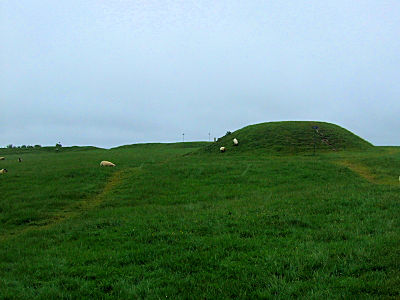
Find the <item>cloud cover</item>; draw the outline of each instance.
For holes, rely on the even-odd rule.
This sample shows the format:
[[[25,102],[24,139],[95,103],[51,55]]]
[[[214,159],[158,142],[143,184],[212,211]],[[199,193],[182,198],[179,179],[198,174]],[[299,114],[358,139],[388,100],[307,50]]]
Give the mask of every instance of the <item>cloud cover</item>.
[[[396,1],[233,1],[129,1],[122,0],[86,1],[6,1],[0,2],[0,97],[2,114],[0,120],[0,147],[9,144],[33,144],[52,145],[59,141],[64,145],[91,145],[108,147],[139,142],[155,142],[180,141],[184,131],[186,140],[207,140],[209,131],[213,137],[259,122],[286,120],[315,120],[333,122],[346,128],[377,145],[399,145],[400,111],[400,3]]]

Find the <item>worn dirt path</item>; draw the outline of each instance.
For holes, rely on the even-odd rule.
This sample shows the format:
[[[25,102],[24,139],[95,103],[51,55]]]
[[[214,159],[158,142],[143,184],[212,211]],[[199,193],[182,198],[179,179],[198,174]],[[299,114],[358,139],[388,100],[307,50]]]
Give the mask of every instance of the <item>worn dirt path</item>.
[[[141,167],[137,167],[123,170],[113,173],[101,192],[92,197],[83,200],[72,204],[64,208],[63,210],[56,213],[50,218],[45,220],[40,224],[36,224],[17,230],[15,230],[0,236],[0,242],[2,242],[22,235],[29,232],[48,229],[67,220],[75,217],[83,213],[91,210],[98,206],[105,200],[112,190],[116,188],[124,179],[128,177],[128,175],[141,170]]]
[[[358,163],[352,162],[348,160],[343,160],[338,162],[339,165],[349,168],[352,171],[365,179],[369,182],[375,184],[379,184],[379,182],[375,179],[373,175],[368,168]]]
[[[336,163],[342,166],[346,167],[355,173],[369,182],[373,184],[386,185],[398,185],[398,183],[395,178],[391,178],[381,179],[376,178],[369,168],[364,165],[361,164],[353,161],[345,160],[340,160],[342,161],[337,161]]]

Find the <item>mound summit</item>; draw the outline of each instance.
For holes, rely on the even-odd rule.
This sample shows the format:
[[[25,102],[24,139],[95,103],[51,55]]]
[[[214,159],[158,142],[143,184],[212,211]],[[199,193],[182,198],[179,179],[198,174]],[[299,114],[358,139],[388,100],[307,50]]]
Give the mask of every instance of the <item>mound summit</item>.
[[[281,122],[269,122],[251,125],[247,126],[232,133],[228,133],[203,149],[204,152],[219,152],[219,148],[223,146],[227,147],[227,152],[233,153],[262,150],[264,152],[275,153],[279,152],[286,153],[313,152],[314,144],[317,151],[363,150],[371,149],[373,145],[347,130],[337,125],[331,123],[311,121],[283,121]],[[233,138],[239,139],[239,146],[233,147]]]

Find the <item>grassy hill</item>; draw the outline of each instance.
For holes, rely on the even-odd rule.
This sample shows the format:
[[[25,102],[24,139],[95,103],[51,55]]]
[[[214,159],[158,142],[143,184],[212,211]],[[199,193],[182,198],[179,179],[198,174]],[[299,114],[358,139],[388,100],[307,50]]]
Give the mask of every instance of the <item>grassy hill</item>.
[[[204,143],[178,143],[174,144],[144,144],[108,149],[87,149],[82,151],[14,153],[5,154],[6,160],[0,162],[0,168],[6,167],[9,172],[0,176],[0,299],[292,299],[366,299],[371,298],[396,299],[400,298],[400,187],[398,179],[400,162],[400,147],[375,147],[370,151],[325,152],[317,156],[291,155],[255,155],[251,151],[238,155],[210,155],[203,150],[195,155],[184,155],[205,147]],[[115,168],[99,167],[101,159],[117,163]],[[22,164],[16,159],[21,156]]]
[[[92,146],[80,146],[60,147],[60,148],[53,146],[45,146],[41,147],[29,147],[20,148],[22,147],[8,148],[0,148],[0,156],[4,156],[16,154],[28,154],[48,152],[48,153],[55,152],[59,152],[80,151],[84,151],[100,149],[102,148],[100,148]]]
[[[373,145],[347,130],[337,125],[325,122],[303,121],[287,121],[283,122],[273,122],[263,123],[247,126],[221,138],[216,142],[204,148],[203,152],[218,152],[221,146],[227,147],[227,152],[237,153],[261,151],[267,153],[289,153],[312,152],[315,146],[317,151],[364,150],[371,149]],[[239,142],[239,147],[234,147],[232,142],[233,138],[237,138]],[[319,128],[314,129],[315,126]]]

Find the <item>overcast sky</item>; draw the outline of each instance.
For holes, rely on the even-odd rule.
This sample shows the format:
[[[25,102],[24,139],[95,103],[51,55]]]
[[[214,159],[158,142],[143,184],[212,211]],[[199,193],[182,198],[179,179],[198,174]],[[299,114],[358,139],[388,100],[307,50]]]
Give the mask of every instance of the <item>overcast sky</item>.
[[[166,1],[142,0],[56,0],[0,0],[0,146],[30,144],[54,145],[59,141],[64,145],[91,145],[106,147],[143,142],[168,142],[181,141],[183,132],[186,140],[208,140],[208,133],[216,137],[254,123],[283,120],[317,120],[335,123],[352,131],[376,145],[400,145],[400,0],[353,1],[227,0]]]

